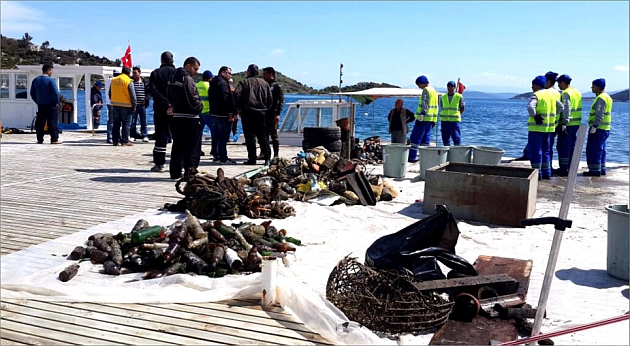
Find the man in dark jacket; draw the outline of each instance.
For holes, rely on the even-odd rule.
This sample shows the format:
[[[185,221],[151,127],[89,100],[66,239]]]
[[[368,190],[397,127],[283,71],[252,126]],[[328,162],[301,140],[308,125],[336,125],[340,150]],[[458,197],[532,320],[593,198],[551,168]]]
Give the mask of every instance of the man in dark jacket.
[[[279,155],[278,124],[280,119],[280,115],[284,106],[284,93],[278,81],[277,83],[275,69],[272,67],[263,68],[263,79],[269,83],[270,88],[273,100],[272,105],[268,112],[266,120],[267,134],[267,139],[271,138],[271,143],[273,147],[274,157],[276,159]]]
[[[59,115],[58,105],[60,97],[56,81],[51,77],[53,73],[53,65],[49,64],[44,64],[42,68],[42,74],[33,80],[30,91],[31,98],[37,105],[38,110],[36,114],[36,124],[35,122],[37,143],[42,144],[44,140],[44,128],[47,123],[50,135],[52,144],[59,144],[63,143],[59,139],[58,121]]]
[[[96,130],[100,126],[100,122],[101,110],[103,106],[103,102],[101,90],[104,86],[103,82],[99,81],[96,81],[91,89],[91,93],[90,102],[92,115],[93,129]]]
[[[224,164],[233,164],[236,162],[227,157],[227,143],[229,139],[231,124],[234,118],[236,112],[233,100],[233,94],[228,81],[231,79],[231,67],[223,66],[219,69],[218,76],[212,79],[210,86],[209,95],[212,130],[213,137],[212,140],[212,151],[216,151],[219,161]]]
[[[268,113],[272,106],[273,100],[269,84],[259,77],[258,65],[252,64],[247,67],[247,77],[239,83],[235,90],[234,96],[237,110],[241,114],[242,124],[248,155],[248,160],[243,164],[250,165],[255,165],[257,157],[256,152],[256,138],[260,144],[261,150],[265,160],[265,165],[269,165],[270,158],[271,154],[266,129],[266,118]]]
[[[164,170],[167,142],[170,135],[170,128],[171,116],[167,115],[167,111],[170,105],[167,95],[167,88],[168,82],[171,76],[176,70],[173,64],[173,56],[170,52],[166,51],[161,54],[161,66],[153,71],[150,76],[148,90],[154,101],[153,106],[154,114],[155,136],[155,143],[153,151],[153,159],[154,165],[150,170],[154,172],[164,172]]]
[[[169,169],[171,179],[179,179],[182,174],[182,167],[183,165],[185,175],[193,175],[197,173],[197,168],[199,164],[202,132],[202,127],[200,119],[200,115],[203,109],[203,105],[199,96],[196,84],[193,79],[192,76],[197,74],[201,63],[194,57],[190,57],[185,60],[183,67],[177,69],[170,79],[168,86],[167,93],[171,107],[167,112],[172,113],[171,132],[173,139]]]

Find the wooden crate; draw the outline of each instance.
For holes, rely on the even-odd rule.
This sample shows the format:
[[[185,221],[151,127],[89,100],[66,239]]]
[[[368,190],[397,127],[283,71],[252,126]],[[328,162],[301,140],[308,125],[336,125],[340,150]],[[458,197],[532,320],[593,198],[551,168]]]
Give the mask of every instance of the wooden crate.
[[[521,227],[520,220],[531,217],[536,209],[538,174],[538,169],[448,162],[441,165],[427,169],[425,178],[424,201],[423,213],[430,215],[435,213],[435,204],[441,204],[446,205],[456,218],[508,226]]]

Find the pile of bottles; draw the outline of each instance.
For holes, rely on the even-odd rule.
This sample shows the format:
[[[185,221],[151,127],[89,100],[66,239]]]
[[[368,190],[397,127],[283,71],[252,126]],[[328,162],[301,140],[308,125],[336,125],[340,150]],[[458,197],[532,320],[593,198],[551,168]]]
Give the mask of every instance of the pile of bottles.
[[[284,258],[287,252],[293,252],[302,244],[300,240],[288,236],[284,229],[279,230],[268,221],[263,222],[259,225],[247,222],[228,225],[219,220],[202,223],[186,209],[186,220],[178,221],[167,227],[151,225],[145,220],[139,220],[129,233],[98,233],[89,237],[84,246],[77,246],[68,257],[72,260],[90,261],[94,264],[102,264],[104,274],[117,275],[136,272],[146,272],[142,279],[149,279],[181,273],[190,273],[194,275],[206,275],[214,278],[232,274],[257,272],[261,270],[260,265],[264,256]],[[58,278],[63,281],[68,281],[78,273],[77,263],[67,267]]]

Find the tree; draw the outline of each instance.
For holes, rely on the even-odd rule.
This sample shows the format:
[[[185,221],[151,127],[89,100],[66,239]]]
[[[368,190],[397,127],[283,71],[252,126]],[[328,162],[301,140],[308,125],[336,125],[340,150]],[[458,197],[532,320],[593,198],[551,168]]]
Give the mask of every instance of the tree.
[[[50,45],[49,41],[45,41],[41,44],[41,48],[44,50],[48,49]]]
[[[23,35],[22,40],[22,46],[26,48],[28,48],[31,44],[31,40],[34,38],[27,33],[29,32],[27,32]]]

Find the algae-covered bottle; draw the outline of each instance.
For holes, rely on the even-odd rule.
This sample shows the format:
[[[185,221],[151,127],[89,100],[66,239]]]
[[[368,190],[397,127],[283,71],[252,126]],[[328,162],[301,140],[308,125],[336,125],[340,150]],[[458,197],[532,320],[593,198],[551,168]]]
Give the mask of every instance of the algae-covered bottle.
[[[131,240],[132,244],[137,245],[142,243],[151,238],[162,236],[166,236],[165,228],[161,226],[153,226],[135,231],[131,233]]]

